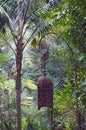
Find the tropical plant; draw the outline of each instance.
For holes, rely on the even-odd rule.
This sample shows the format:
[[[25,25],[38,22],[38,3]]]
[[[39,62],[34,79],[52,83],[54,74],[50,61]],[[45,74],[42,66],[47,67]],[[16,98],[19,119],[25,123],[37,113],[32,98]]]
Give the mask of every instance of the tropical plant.
[[[13,10],[13,14],[11,14],[9,13],[11,9],[12,7],[11,5],[9,9],[5,8],[6,7],[6,3],[10,6],[11,2],[4,1],[7,2],[5,3],[3,2],[0,7],[0,16],[1,20],[0,24],[1,26],[1,30],[2,32],[6,32],[7,34],[11,33],[12,38],[15,44],[15,46],[16,52],[12,47],[8,42],[8,41],[6,42],[10,47],[13,51],[15,55],[16,63],[16,73],[17,71],[16,80],[16,89],[17,99],[16,97],[17,105],[17,129],[20,130],[21,130],[21,88],[22,84],[21,81],[22,71],[21,73],[22,67],[23,51],[25,47],[29,41],[34,35],[34,34],[38,32],[41,26],[41,22],[43,22],[39,20],[35,13],[33,12],[37,10],[40,13],[39,9],[41,8],[41,4],[44,2],[38,2],[22,1],[15,1],[16,6],[15,7]],[[27,36],[26,42],[24,38],[24,37],[26,33],[28,33],[26,34],[31,36],[28,38]],[[29,27],[32,33],[30,35],[29,33],[28,31]],[[8,27],[9,25],[9,29],[5,27],[6,23]],[[34,4],[36,6],[37,3],[37,8],[35,8],[34,9]],[[5,41],[5,37],[3,37],[4,39]],[[5,9],[4,11],[4,7]],[[19,8],[16,8],[17,7]],[[16,10],[17,9],[19,10]]]
[[[85,24],[86,20],[85,7],[85,0],[80,1],[76,0],[71,1],[65,0],[61,1],[58,7],[58,0],[48,1],[43,1],[45,0],[40,1],[18,0],[11,0],[7,1],[1,0],[0,3],[0,62],[0,88],[1,92],[0,95],[2,100],[3,98],[3,103],[0,99],[1,104],[4,104],[4,108],[8,109],[7,108],[7,104],[5,104],[5,101],[10,100],[9,96],[5,95],[4,91],[6,86],[4,82],[6,78],[6,81],[7,86],[16,79],[16,87],[17,119],[17,130],[21,130],[21,110],[22,108],[22,115],[24,115],[23,121],[22,128],[25,129],[27,123],[26,112],[27,109],[31,112],[30,108],[27,107],[27,102],[23,102],[23,106],[21,107],[21,91],[24,90],[23,85],[27,88],[27,90],[32,91],[32,87],[28,88],[28,85],[28,84],[34,88],[33,81],[36,81],[38,77],[42,74],[41,67],[43,59],[43,55],[38,46],[42,44],[49,46],[48,59],[46,63],[46,71],[48,76],[52,79],[54,86],[54,119],[55,123],[57,123],[56,127],[62,127],[65,129],[73,129],[77,128],[78,130],[82,128],[82,124],[81,117],[85,120],[85,113],[84,109],[85,109],[86,77],[85,71],[86,67],[85,62],[86,62],[85,49],[86,51],[85,42],[86,39],[85,34]],[[39,129],[50,129],[50,125],[48,122],[48,126],[43,124],[43,120],[41,118],[34,121],[35,125],[35,129],[38,129],[38,126],[40,126]],[[5,128],[7,130],[6,125],[11,129],[10,122],[6,122],[8,118],[4,119],[1,116],[2,122],[0,119],[0,126],[2,127],[2,130]],[[14,100],[12,102],[13,106],[15,106]],[[4,100],[4,97],[8,97],[7,100]],[[24,77],[23,84],[21,81]],[[52,33],[55,37],[51,37]],[[31,43],[32,47],[27,43]],[[8,57],[6,56],[7,52],[9,55]],[[27,77],[28,77],[32,80],[28,80]],[[5,126],[1,125],[2,124],[6,124]],[[53,31],[52,27],[54,28],[54,33]],[[49,28],[50,32],[47,32]],[[4,90],[3,87],[3,82],[4,84]],[[33,92],[32,96],[35,93]],[[27,93],[23,93],[24,95]],[[8,90],[8,88],[5,89]],[[1,108],[0,111],[1,114]],[[9,50],[10,47],[10,52]]]

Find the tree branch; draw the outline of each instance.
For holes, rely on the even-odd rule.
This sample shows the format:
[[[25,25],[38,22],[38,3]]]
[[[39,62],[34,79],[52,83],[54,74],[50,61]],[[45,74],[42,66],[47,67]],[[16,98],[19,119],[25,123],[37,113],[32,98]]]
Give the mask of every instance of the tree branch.
[[[75,53],[73,51],[69,44],[69,42],[65,39],[64,39],[65,38],[61,36],[61,35],[54,32],[49,32],[45,34],[44,34],[39,41],[39,45],[40,45],[43,39],[44,38],[48,35],[51,35],[49,34],[53,35],[57,35],[59,39],[60,38],[63,39],[65,41],[72,55]]]

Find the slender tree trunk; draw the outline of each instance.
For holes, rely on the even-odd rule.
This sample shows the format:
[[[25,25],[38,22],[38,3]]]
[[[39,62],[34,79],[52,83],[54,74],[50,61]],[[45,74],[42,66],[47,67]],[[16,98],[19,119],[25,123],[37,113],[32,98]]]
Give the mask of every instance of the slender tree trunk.
[[[81,130],[81,113],[78,108],[78,98],[77,100],[77,104],[76,102],[77,109],[76,107],[76,112],[77,124],[77,130]]]
[[[21,76],[17,74],[16,83],[16,89],[17,87],[16,92],[16,100],[17,114],[17,130],[21,130]]]
[[[23,47],[22,41],[22,39],[23,41],[22,36],[18,36],[17,38],[17,42],[16,51],[17,51],[16,58],[16,66],[17,70],[16,83],[16,99],[17,113],[17,130],[21,130],[21,89],[22,85],[21,80],[21,76],[22,62],[22,45]]]
[[[24,4],[22,2],[20,9],[21,13],[19,23],[19,33],[16,38],[17,43],[16,46],[16,53],[17,51],[16,58],[16,66],[17,70],[16,85],[16,95],[17,109],[17,130],[21,130],[21,90],[22,84],[21,80],[22,72],[21,74],[22,66],[23,52],[23,44],[24,44],[23,40],[23,36],[22,35],[23,31],[24,17],[23,18],[24,14],[23,10],[24,11],[23,9],[24,7],[23,8]]]
[[[79,94],[77,92],[76,99],[76,118],[77,126],[77,130],[81,130],[81,113],[79,109],[79,104],[78,100]],[[75,70],[74,68],[75,72],[75,85],[78,91],[78,85],[77,72],[77,65],[75,65]]]

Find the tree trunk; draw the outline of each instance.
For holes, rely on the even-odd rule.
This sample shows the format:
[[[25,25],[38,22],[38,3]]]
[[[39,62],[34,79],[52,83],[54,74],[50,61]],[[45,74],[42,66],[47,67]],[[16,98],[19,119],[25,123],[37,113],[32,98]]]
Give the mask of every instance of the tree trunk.
[[[17,114],[17,130],[21,130],[21,76],[17,74],[16,81],[16,100]]]
[[[81,114],[79,110],[77,112],[77,130],[81,130]]]
[[[77,124],[77,130],[81,130],[81,113],[78,108],[78,98],[77,101],[77,105],[76,103],[77,107],[76,112]]]
[[[21,36],[18,36],[17,39],[16,52],[17,50],[16,59],[16,66],[17,70],[16,83],[16,99],[17,113],[17,130],[21,130],[21,89],[22,85],[21,80],[21,76],[22,62],[22,45],[23,47],[22,40],[23,40]]]

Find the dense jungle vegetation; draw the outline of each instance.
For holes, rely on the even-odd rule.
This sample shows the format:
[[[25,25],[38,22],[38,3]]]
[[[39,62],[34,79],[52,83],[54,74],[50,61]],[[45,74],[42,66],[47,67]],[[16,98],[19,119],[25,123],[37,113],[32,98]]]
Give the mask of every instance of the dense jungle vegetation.
[[[86,130],[86,0],[0,0],[0,130]],[[42,75],[49,77],[53,84],[53,109],[47,107],[43,107],[38,110],[38,88],[37,86],[39,77],[44,76]]]

